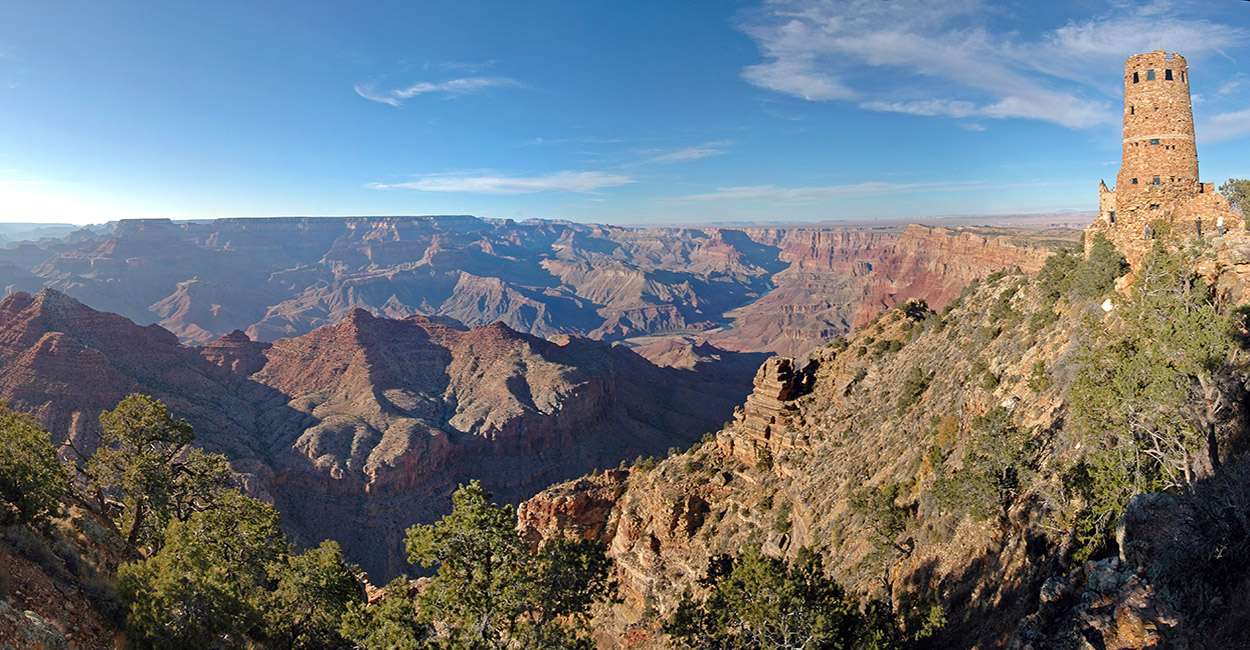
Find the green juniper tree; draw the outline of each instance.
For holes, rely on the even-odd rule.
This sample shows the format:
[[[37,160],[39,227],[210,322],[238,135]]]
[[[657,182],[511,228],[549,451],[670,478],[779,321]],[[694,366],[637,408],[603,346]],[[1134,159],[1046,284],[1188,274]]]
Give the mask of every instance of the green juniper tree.
[[[283,560],[289,549],[273,507],[235,492],[223,493],[217,507],[193,514],[187,521],[171,521],[160,549],[147,559],[122,565],[118,572],[118,589],[128,606],[126,624],[131,641],[140,647],[174,648],[242,647],[248,639],[262,637],[270,566]]]
[[[455,490],[452,512],[433,524],[412,526],[407,532],[406,547],[410,562],[436,571],[415,597],[415,608],[401,596],[391,596],[369,607],[353,607],[344,621],[344,634],[363,647],[380,647],[387,644],[410,647],[487,648],[590,648],[591,642],[584,632],[591,605],[610,596],[615,588],[609,577],[609,563],[599,542],[553,540],[535,550],[517,534],[515,510],[510,506],[493,504],[480,484],[474,481]],[[403,592],[402,584],[393,584],[387,591]]]
[[[1250,180],[1244,179],[1233,179],[1231,178],[1220,186],[1219,191],[1229,202],[1233,207],[1241,211],[1243,215],[1250,216]]]
[[[1218,309],[1211,288],[1193,272],[1193,261],[1188,253],[1170,251],[1158,241],[1136,272],[1131,298],[1116,310],[1120,321],[1094,328],[1080,361],[1081,367],[1069,395],[1073,422],[1091,450],[1069,474],[1069,482],[1084,495],[1088,504],[1077,526],[1083,557],[1100,547],[1132,495],[1187,486],[1220,463],[1219,424],[1226,418],[1231,407],[1227,389],[1233,340],[1229,317]]]
[[[60,511],[62,498],[69,492],[69,482],[65,470],[59,462],[48,432],[44,431],[31,416],[10,410],[7,406],[0,404],[0,522],[14,520],[27,524],[44,525]]]
[[[232,478],[228,462],[223,455],[208,453],[189,446],[194,437],[192,427],[185,420],[175,419],[162,402],[146,395],[132,394],[100,416],[102,428],[100,447],[88,462],[86,471],[96,488],[98,500],[117,499],[121,506],[114,521],[130,545],[149,552],[159,548],[167,524],[172,520],[185,521],[194,513],[211,506],[219,494],[231,486]]]
[[[712,559],[703,584],[709,591],[705,598],[697,599],[687,592],[672,615],[664,624],[664,630],[678,647],[702,650],[757,650],[787,648],[803,650],[895,647],[898,643],[894,624],[872,607],[866,616],[854,600],[833,580],[825,574],[819,554],[803,548],[792,563],[763,555],[758,548],[750,547],[737,557],[721,556]]]

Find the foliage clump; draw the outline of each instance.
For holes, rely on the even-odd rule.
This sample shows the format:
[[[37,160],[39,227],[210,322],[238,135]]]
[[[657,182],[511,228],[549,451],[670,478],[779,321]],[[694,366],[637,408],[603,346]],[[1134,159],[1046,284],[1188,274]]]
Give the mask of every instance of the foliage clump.
[[[1127,261],[1108,239],[1101,235],[1097,235],[1091,245],[1088,254],[1072,273],[1071,291],[1077,298],[1086,299],[1101,296],[1114,288],[1115,280],[1126,273],[1129,269]]]
[[[907,492],[909,486],[899,483],[889,483],[877,488],[865,487],[855,491],[851,496],[850,502],[851,510],[863,518],[872,532],[874,545],[882,549],[892,547],[900,551],[905,551],[896,541],[898,537],[906,528],[913,515],[911,508],[899,505],[899,501]]]
[[[969,515],[975,519],[982,520],[997,517],[1005,521],[1010,506],[1035,473],[1038,453],[1032,434],[1014,425],[1009,410],[999,406],[976,418],[972,424],[973,437],[959,469],[940,473],[934,485],[934,496],[943,511]]]
[[[62,498],[69,492],[69,477],[59,462],[48,432],[44,431],[31,416],[15,412],[0,403],[0,522],[10,521],[41,526],[47,525],[60,511]]]
[[[1231,206],[1238,210],[1244,215],[1250,216],[1250,180],[1244,179],[1236,179],[1230,178],[1219,187],[1219,191],[1229,202]]]
[[[535,550],[518,535],[515,510],[509,505],[495,505],[477,481],[461,486],[453,495],[452,512],[433,524],[412,526],[405,541],[409,562],[437,571],[413,600],[392,595],[373,605],[353,607],[344,621],[343,633],[363,647],[415,647],[433,633],[437,647],[492,648],[591,647],[591,640],[584,634],[591,604],[613,594],[608,561],[600,542],[552,540]]]
[[[1029,317],[1029,327],[1032,332],[1041,331],[1059,319],[1055,309],[1060,300],[1090,300],[1101,296],[1113,290],[1116,279],[1128,272],[1128,263],[1110,241],[1100,234],[1092,241],[1088,255],[1083,256],[1064,250],[1051,255],[1037,275],[1035,283],[1038,297],[1038,309]]]
[[[928,388],[934,376],[932,372],[928,372],[918,365],[912,367],[904,379],[896,404],[896,409],[899,414],[904,413],[915,404]]]
[[[221,494],[232,487],[233,481],[227,458],[189,446],[195,437],[191,425],[184,420],[174,418],[164,403],[147,395],[131,394],[100,416],[102,429],[100,446],[87,464],[87,473],[91,478],[101,510],[107,510],[105,503],[112,501],[121,503],[113,519],[129,545],[150,551],[157,550],[163,541],[166,528],[171,521],[186,521],[195,513],[211,507]]]
[[[1110,531],[1132,495],[1191,486],[1199,473],[1219,464],[1219,425],[1231,414],[1227,388],[1234,338],[1229,316],[1218,309],[1212,289],[1194,271],[1190,253],[1169,251],[1158,242],[1140,266],[1130,299],[1117,310],[1121,322],[1095,329],[1081,355],[1080,368],[1069,394],[1073,423],[1090,451],[1069,474],[1069,484],[1087,502],[1077,522],[1081,557],[1090,555],[1104,546]]]
[[[677,647],[702,649],[839,648],[895,648],[901,636],[891,618],[883,615],[881,606],[870,606],[865,614],[840,585],[826,574],[819,555],[803,548],[792,563],[763,555],[758,548],[749,547],[736,557],[718,556],[710,561],[706,577],[700,583],[710,591],[704,598],[696,598],[688,591],[663,627]]]

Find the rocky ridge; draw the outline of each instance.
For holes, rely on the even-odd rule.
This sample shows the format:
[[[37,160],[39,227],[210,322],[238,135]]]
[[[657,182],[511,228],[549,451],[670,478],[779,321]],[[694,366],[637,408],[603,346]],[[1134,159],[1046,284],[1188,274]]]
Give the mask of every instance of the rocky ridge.
[[[548,484],[637,456],[660,454],[719,426],[749,387],[749,375],[733,364],[720,374],[658,367],[625,348],[569,335],[550,341],[515,331],[501,323],[469,329],[451,320],[420,316],[389,320],[358,309],[341,322],[273,343],[255,342],[238,330],[199,348],[185,346],[160,326],[139,326],[120,316],[96,311],[55,290],[13,294],[0,302],[0,398],[16,409],[33,413],[56,437],[86,455],[95,447],[99,414],[133,391],[152,394],[194,425],[199,446],[227,454],[251,493],[278,504],[288,528],[302,543],[334,538],[378,581],[403,570],[400,540],[405,526],[441,516],[456,485],[477,477],[502,500],[521,500]]]
[[[261,341],[296,336],[342,320],[357,307],[393,319],[417,314],[451,317],[471,327],[502,321],[514,329],[544,337],[563,333],[613,340],[661,334],[701,334],[719,346],[739,351],[799,354],[872,318],[878,312],[908,298],[922,297],[935,305],[945,304],[968,280],[1011,266],[1034,270],[1055,245],[1075,245],[1074,230],[1057,239],[1009,229],[908,227],[676,228],[635,229],[545,221],[487,220],[464,216],[406,217],[223,219],[214,221],[122,220],[95,232],[79,231],[72,237],[0,249],[0,284],[8,291],[52,287],[103,311],[118,313],[138,323],[158,323],[188,343],[205,344],[238,328]]]
[[[709,440],[654,466],[587,476],[546,490],[521,506],[521,527],[530,538],[595,537],[608,544],[623,602],[599,610],[596,630],[601,647],[666,647],[658,628],[685,590],[698,588],[711,557],[757,544],[770,555],[793,556],[801,546],[820,550],[838,581],[865,595],[888,600],[902,615],[922,603],[940,603],[949,621],[932,641],[938,647],[1078,648],[1207,647],[1210,639],[1239,640],[1238,617],[1223,617],[1219,628],[1204,628],[1171,607],[1161,567],[1207,567],[1213,551],[1197,543],[1177,545],[1175,539],[1210,539],[1213,529],[1235,539],[1240,529],[1224,521],[1209,503],[1250,504],[1245,492],[1247,472],[1232,461],[1190,498],[1148,494],[1131,503],[1119,541],[1120,556],[1072,564],[1065,549],[1071,538],[1053,523],[1063,461],[1080,451],[1080,440],[1065,433],[1066,393],[1074,378],[1084,323],[1115,318],[1117,295],[1104,303],[1059,303],[1054,318],[1031,319],[1044,305],[1031,277],[1001,273],[967,290],[940,316],[909,309],[892,309],[845,341],[813,351],[806,361],[772,358],[759,370],[752,393],[731,423]],[[965,516],[936,495],[938,478],[968,462],[978,416],[1002,412],[1040,449],[1038,479],[996,520]],[[1212,240],[1199,268],[1230,305],[1245,300],[1250,238],[1241,232]],[[889,505],[907,523],[887,530],[864,504],[864,494],[891,493]],[[1236,558],[1218,572],[1250,577]]]

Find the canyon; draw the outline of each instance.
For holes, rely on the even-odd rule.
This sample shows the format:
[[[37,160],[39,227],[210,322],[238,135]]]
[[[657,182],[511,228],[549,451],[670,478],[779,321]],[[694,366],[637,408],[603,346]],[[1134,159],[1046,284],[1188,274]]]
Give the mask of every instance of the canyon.
[[[716,228],[629,228],[536,220],[491,220],[465,216],[403,217],[222,219],[213,221],[125,220],[64,236],[0,247],[0,284],[6,292],[52,287],[99,310],[117,313],[141,324],[159,324],[186,343],[203,344],[239,329],[260,342],[298,335],[340,321],[357,308],[396,319],[418,314],[452,318],[469,327],[502,321],[514,330],[541,336],[571,334],[612,341],[660,335],[698,335],[729,351],[800,354],[865,322],[881,310],[916,296],[940,307],[972,279],[1006,267],[1035,271],[1053,248],[1077,245],[1077,232],[998,228],[899,226],[819,226]]]
[[[1129,500],[1109,551],[1086,558],[1074,553],[1080,534],[1070,512],[1084,503],[1078,493],[1082,458],[1091,444],[1088,431],[1072,424],[1080,373],[1089,355],[1091,332],[1118,326],[1133,314],[1126,280],[1116,270],[1096,297],[1055,299],[1049,274],[999,273],[971,284],[939,314],[915,302],[885,311],[849,337],[814,350],[802,359],[774,356],[759,367],[750,394],[724,428],[691,448],[654,464],[594,473],[551,487],[519,506],[521,535],[537,544],[554,539],[598,540],[611,558],[621,598],[598,608],[593,630],[600,648],[670,648],[662,629],[685,593],[705,593],[718,560],[754,546],[770,556],[795,559],[804,548],[818,552],[840,585],[898,614],[907,633],[915,632],[928,611],[940,611],[943,624],[923,647],[1048,648],[1241,647],[1245,623],[1232,611],[1250,580],[1242,555],[1224,551],[1228,539],[1245,539],[1246,482],[1244,365],[1239,365],[1224,389],[1231,395],[1209,431],[1220,452],[1194,462],[1199,477],[1191,491],[1145,493]],[[1247,299],[1250,236],[1240,231],[1204,242],[1195,271],[1221,305],[1243,305]],[[1002,464],[996,489],[980,492],[974,483],[957,482],[991,457]],[[992,505],[978,514],[978,498]]]
[[[915,298],[940,306],[952,300],[967,282],[1001,269],[1036,270],[1053,250],[1072,245],[1073,233],[976,228],[705,228],[633,229],[542,221],[496,221],[465,217],[236,219],[209,222],[127,221],[0,249],[7,296],[0,305],[0,400],[37,416],[71,458],[92,453],[100,414],[131,392],[151,393],[196,427],[197,445],[226,454],[248,492],[278,505],[290,534],[303,545],[334,538],[377,581],[408,571],[400,550],[403,529],[444,514],[452,489],[477,478],[501,501],[519,503],[551,484],[634,459],[676,452],[721,427],[751,390],[752,377],[769,354],[806,354],[900,302]]]
[[[749,365],[729,366],[714,374],[656,366],[624,347],[563,335],[548,341],[498,323],[471,329],[449,320],[418,316],[390,320],[356,309],[340,322],[271,343],[254,341],[239,330],[198,347],[186,346],[159,325],[138,326],[122,316],[96,311],[53,289],[33,294],[17,292],[0,302],[0,400],[38,417],[70,457],[90,455],[97,441],[99,414],[133,391],[152,394],[195,427],[196,445],[228,455],[247,492],[278,504],[288,529],[303,544],[333,538],[376,579],[387,578],[405,570],[400,542],[406,526],[442,515],[457,484],[478,478],[502,500],[519,501],[551,483],[641,455],[661,455],[717,428],[749,388]]]

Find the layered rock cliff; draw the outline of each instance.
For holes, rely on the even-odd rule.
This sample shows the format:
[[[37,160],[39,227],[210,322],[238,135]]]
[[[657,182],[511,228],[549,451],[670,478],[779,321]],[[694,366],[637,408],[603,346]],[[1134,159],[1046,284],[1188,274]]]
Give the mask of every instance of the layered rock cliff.
[[[471,327],[501,321],[516,330],[543,336],[566,333],[608,340],[663,334],[707,333],[717,345],[741,351],[799,354],[872,318],[879,311],[914,296],[941,306],[968,280],[1007,267],[1035,268],[1057,241],[1016,231],[982,229],[813,227],[763,229],[683,228],[634,229],[545,221],[486,220],[461,216],[429,217],[223,219],[205,223],[126,219],[94,233],[0,250],[0,285],[15,291],[54,287],[96,308],[120,314],[138,323],[158,323],[186,342],[204,344],[237,328],[262,341],[299,335],[339,321],[358,308],[396,319],[416,314],[449,316]]]
[[[34,413],[53,434],[88,455],[95,446],[99,414],[132,391],[152,394],[194,425],[199,446],[226,453],[252,493],[277,502],[287,527],[304,543],[334,538],[379,581],[405,569],[399,544],[405,526],[443,514],[456,484],[479,478],[500,500],[517,501],[554,482],[640,455],[660,454],[670,447],[686,445],[725,420],[750,386],[743,364],[727,364],[721,374],[655,366],[626,348],[568,335],[551,341],[518,332],[501,323],[469,329],[452,320],[417,316],[392,320],[354,309],[344,320],[295,338],[257,343],[238,330],[197,349],[181,345],[173,334],[158,326],[138,326],[121,316],[95,311],[58,292],[47,289],[36,295],[17,293],[0,302],[0,397],[14,408]]]
[[[922,299],[940,310],[974,279],[1001,269],[1017,268],[1030,272],[1039,269],[1053,249],[1038,242],[1024,242],[995,230],[955,230],[912,225],[898,231],[882,229],[811,230],[805,229],[755,229],[745,231],[754,240],[780,250],[779,258],[790,265],[772,278],[776,287],[756,301],[728,313],[733,326],[711,338],[718,344],[733,350],[763,350],[786,355],[802,355],[820,343],[864,325],[882,311],[911,299]]]

